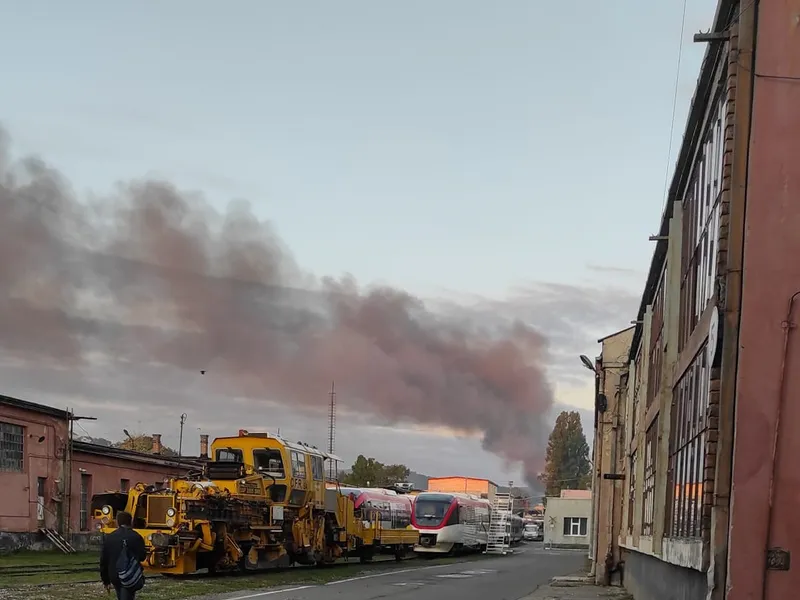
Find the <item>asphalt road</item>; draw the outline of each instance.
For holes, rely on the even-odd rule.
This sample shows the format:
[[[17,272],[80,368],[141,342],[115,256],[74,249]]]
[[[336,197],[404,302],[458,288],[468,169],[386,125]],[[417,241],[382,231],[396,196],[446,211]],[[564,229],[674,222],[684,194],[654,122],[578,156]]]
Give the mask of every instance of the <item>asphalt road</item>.
[[[228,600],[369,600],[383,599],[398,600],[517,600],[533,592],[536,587],[546,583],[554,576],[571,574],[581,569],[585,563],[586,551],[544,550],[540,544],[528,544],[518,548],[510,555],[489,558],[481,557],[473,561],[443,565],[425,566],[424,561],[413,561],[412,567],[332,582],[322,585],[298,586],[257,593],[243,593],[229,596]]]

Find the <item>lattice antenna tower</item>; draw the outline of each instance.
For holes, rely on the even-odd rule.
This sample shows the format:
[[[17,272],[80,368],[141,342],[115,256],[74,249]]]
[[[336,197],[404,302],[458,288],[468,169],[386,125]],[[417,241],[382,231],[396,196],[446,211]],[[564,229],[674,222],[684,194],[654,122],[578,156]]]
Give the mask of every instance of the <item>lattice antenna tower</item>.
[[[333,454],[335,449],[335,436],[336,414],[336,400],[335,381],[332,381],[331,388],[329,395],[330,400],[329,415],[328,449],[329,454]],[[329,462],[329,479],[333,480],[336,479],[337,471],[336,461],[332,459]]]

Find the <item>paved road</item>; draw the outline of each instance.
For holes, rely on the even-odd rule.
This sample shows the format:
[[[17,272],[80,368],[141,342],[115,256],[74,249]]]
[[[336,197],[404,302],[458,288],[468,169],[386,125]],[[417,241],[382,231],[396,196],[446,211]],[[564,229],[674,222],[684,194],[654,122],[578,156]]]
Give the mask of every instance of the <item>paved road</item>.
[[[416,561],[408,568],[347,579],[314,586],[300,586],[257,593],[245,593],[228,597],[232,600],[374,600],[378,599],[403,600],[517,600],[533,592],[537,586],[547,583],[551,577],[573,573],[581,569],[585,563],[586,551],[545,551],[540,544],[529,544],[515,550],[514,554],[495,558],[482,557],[473,561],[443,565],[425,566],[423,561]]]

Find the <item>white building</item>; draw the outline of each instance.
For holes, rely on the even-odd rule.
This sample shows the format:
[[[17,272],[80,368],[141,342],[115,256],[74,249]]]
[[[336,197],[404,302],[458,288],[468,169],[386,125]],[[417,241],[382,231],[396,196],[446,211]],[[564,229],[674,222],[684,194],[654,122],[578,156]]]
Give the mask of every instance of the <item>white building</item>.
[[[545,547],[563,548],[590,548],[592,502],[592,495],[590,490],[562,490],[560,497],[547,497],[544,518],[544,541]]]

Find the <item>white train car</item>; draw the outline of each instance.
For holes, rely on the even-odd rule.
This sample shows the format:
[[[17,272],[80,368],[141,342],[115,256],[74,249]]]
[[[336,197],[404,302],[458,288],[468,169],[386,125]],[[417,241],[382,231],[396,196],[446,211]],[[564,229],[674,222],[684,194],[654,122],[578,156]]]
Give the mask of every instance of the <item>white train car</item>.
[[[422,555],[439,554],[448,554],[465,551],[483,551],[488,543],[488,536],[491,513],[491,505],[489,501],[474,495],[458,493],[420,492],[415,498],[412,516],[412,525],[420,534],[419,544],[414,547],[415,552]]]
[[[509,541],[511,545],[520,544],[523,540],[524,525],[522,516],[516,515],[511,515],[507,530],[508,530],[510,539]]]

